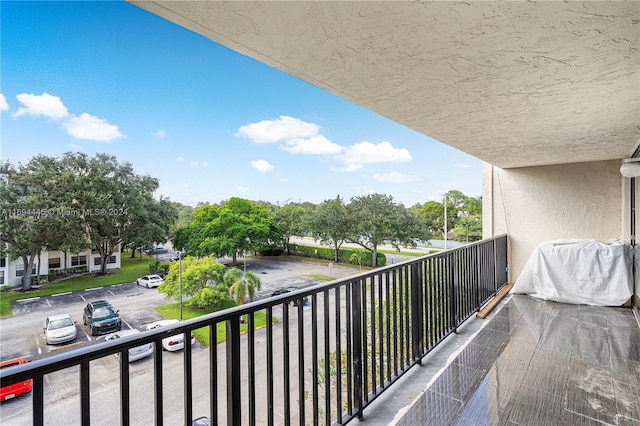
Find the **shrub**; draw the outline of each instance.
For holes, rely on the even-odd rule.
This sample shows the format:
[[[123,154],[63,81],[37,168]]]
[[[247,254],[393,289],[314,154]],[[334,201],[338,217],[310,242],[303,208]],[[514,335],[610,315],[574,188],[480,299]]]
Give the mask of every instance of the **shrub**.
[[[284,250],[281,248],[275,247],[267,247],[269,248],[264,248],[259,251],[260,256],[281,256]]]
[[[334,248],[306,246],[293,244],[290,246],[291,254],[293,255],[321,259],[330,261],[334,261]],[[353,256],[358,250],[362,250],[364,249],[344,248],[339,249],[339,262],[357,265],[357,261],[352,260],[358,256]],[[372,253],[367,250],[361,256],[362,265],[372,265]],[[378,253],[378,266],[386,266],[386,256],[382,253]]]

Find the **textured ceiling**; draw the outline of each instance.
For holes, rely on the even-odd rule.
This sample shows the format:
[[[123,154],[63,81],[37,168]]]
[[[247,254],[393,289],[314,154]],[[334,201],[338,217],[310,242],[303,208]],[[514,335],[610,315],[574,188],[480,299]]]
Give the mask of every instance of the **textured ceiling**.
[[[640,141],[640,1],[619,2],[376,2],[372,1],[292,2],[131,1],[133,4],[247,55],[483,160],[503,168],[624,158],[632,153]]]

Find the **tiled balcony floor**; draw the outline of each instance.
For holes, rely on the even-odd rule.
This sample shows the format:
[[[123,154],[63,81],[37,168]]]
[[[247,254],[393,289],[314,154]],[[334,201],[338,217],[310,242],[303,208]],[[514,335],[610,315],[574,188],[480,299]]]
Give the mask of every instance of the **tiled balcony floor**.
[[[640,426],[640,330],[631,309],[594,307],[541,301],[527,296],[513,295],[491,319],[459,353],[396,424],[405,425],[592,425],[604,424]]]

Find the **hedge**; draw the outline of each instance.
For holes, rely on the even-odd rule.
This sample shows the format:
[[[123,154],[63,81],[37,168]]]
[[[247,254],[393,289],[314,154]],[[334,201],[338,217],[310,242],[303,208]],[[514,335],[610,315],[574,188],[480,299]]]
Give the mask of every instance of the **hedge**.
[[[335,257],[333,248],[300,245],[296,244],[290,244],[290,250],[292,255],[321,259],[330,261],[334,261]],[[358,264],[350,261],[351,256],[359,250],[363,252],[362,259],[362,266],[372,266],[372,253],[366,249],[341,248],[339,251],[339,263]],[[378,266],[386,266],[386,257],[384,253],[378,253],[377,255],[378,263],[377,261]]]

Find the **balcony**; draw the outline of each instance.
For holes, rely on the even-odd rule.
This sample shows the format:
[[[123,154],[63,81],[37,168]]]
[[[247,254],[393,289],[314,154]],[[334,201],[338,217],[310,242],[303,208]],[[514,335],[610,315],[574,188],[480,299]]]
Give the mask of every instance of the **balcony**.
[[[433,424],[480,425],[512,424],[525,425],[539,424],[560,425],[592,424],[629,425],[640,424],[640,329],[630,308],[608,308],[547,302],[520,295],[513,295],[491,319],[478,330],[477,324],[467,326],[473,329],[464,333],[472,336],[466,345],[414,403],[397,425]]]
[[[546,416],[552,424],[565,419],[594,419],[616,424],[631,424],[638,420],[640,333],[630,310],[594,308],[542,302],[516,295],[488,321],[468,320],[507,280],[507,236],[501,236],[456,249],[312,287],[123,339],[41,359],[0,373],[2,385],[32,378],[31,410],[20,419],[27,424],[54,424],[62,415],[67,424],[190,424],[194,417],[207,416],[219,424],[341,424],[367,417],[367,423],[430,424],[488,424],[501,423],[532,424],[530,420]],[[179,359],[161,352],[161,338],[206,327],[213,342],[223,327],[226,331],[225,343],[204,348],[187,346]],[[116,386],[100,385],[93,374],[103,369],[102,360],[116,353],[126,361],[128,348],[154,342],[153,360],[141,365],[118,361]],[[432,360],[456,346],[459,352],[425,392],[424,372],[434,369]],[[59,410],[59,376],[63,370],[78,380],[65,381],[65,410]],[[402,418],[384,417],[392,399],[401,406],[411,405]],[[266,313],[267,326],[254,331],[255,312]],[[411,399],[395,398],[405,393],[417,379],[421,386]],[[242,335],[239,328],[245,317],[249,331]],[[291,303],[308,297],[310,304]],[[110,406],[108,419],[100,407]],[[470,343],[461,341],[467,336],[474,336]]]

